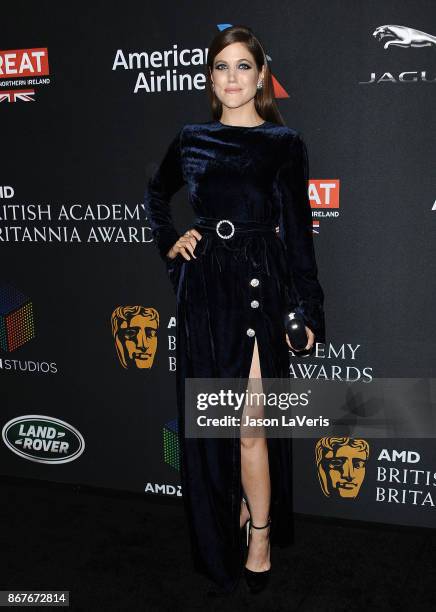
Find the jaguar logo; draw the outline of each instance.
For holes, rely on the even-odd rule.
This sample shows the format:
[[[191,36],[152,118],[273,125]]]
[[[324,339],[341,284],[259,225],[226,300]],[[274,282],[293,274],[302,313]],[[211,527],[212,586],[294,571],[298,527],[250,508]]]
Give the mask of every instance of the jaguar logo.
[[[433,36],[424,32],[407,27],[395,25],[383,25],[376,28],[372,35],[378,40],[382,40],[387,37],[390,39],[384,43],[383,48],[386,49],[391,45],[402,47],[413,47],[436,46],[436,36]]]

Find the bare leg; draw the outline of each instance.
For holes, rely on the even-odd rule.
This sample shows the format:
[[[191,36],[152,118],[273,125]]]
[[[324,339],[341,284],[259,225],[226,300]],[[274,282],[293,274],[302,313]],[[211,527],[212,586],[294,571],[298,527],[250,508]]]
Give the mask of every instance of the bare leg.
[[[242,484],[251,514],[251,520],[254,525],[261,527],[267,524],[269,514],[271,491],[268,457],[267,439],[263,437],[241,437],[241,476]],[[251,530],[246,567],[253,571],[266,571],[270,566],[269,527],[261,530],[255,529]],[[255,337],[255,342],[249,378],[258,380],[251,381],[253,392],[262,392],[260,364],[257,341]]]

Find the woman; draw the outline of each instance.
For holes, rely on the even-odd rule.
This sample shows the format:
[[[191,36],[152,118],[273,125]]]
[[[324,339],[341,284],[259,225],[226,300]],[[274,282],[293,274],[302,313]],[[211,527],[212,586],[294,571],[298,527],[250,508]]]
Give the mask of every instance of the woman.
[[[305,323],[308,351],[316,342],[325,342],[323,302],[325,297],[317,278],[310,206],[307,193],[308,167],[306,148],[301,136],[293,129],[286,128],[274,101],[271,75],[262,46],[249,28],[235,25],[217,34],[209,48],[206,75],[212,109],[213,121],[184,125],[169,147],[159,168],[147,185],[146,208],[155,242],[165,263],[177,297],[177,391],[182,491],[188,522],[195,568],[210,577],[224,593],[234,589],[243,571],[252,593],[264,589],[271,570],[270,545],[288,546],[292,540],[291,465],[291,440],[260,437],[185,439],[185,378],[232,378],[236,379],[289,378],[289,349],[293,348],[285,332],[284,313],[298,310]],[[195,226],[180,236],[174,227],[170,207],[171,196],[187,183],[190,201],[197,216]],[[244,551],[243,525],[250,525],[248,551]]]

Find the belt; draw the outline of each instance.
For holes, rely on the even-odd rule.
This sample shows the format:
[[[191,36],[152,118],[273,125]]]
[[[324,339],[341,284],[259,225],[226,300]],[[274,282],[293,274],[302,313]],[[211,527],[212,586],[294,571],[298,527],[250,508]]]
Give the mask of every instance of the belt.
[[[262,223],[254,221],[233,221],[226,219],[220,219],[208,217],[196,217],[194,226],[201,230],[206,231],[215,232],[219,237],[227,240],[231,238],[236,234],[246,235],[258,233],[271,233],[276,231],[275,227],[269,223]]]

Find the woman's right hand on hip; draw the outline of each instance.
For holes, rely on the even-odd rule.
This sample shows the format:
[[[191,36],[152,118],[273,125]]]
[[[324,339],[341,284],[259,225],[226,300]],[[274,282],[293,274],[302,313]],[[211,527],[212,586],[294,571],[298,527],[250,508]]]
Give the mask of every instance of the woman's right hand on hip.
[[[192,228],[184,233],[171,248],[168,252],[166,256],[173,260],[180,253],[186,260],[190,260],[192,258],[187,254],[190,253],[194,259],[197,257],[194,254],[194,250],[198,240],[202,239],[202,235],[194,228]]]

